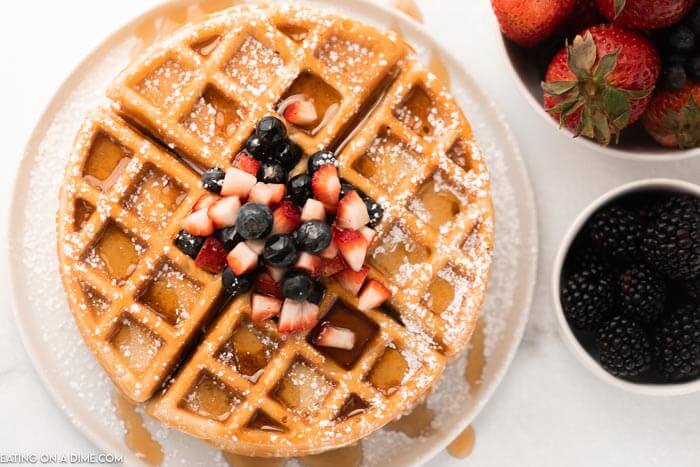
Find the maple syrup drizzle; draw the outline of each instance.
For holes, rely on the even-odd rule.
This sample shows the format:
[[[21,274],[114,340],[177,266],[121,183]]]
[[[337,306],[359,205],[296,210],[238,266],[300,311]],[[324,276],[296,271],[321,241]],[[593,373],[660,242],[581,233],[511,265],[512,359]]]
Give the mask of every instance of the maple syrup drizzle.
[[[477,322],[474,332],[471,338],[471,347],[467,359],[467,365],[465,371],[465,378],[468,384],[470,396],[474,396],[478,391],[482,382],[483,369],[486,363],[484,349],[485,338],[484,331],[484,322],[482,317]]]
[[[320,454],[301,457],[297,459],[301,465],[308,467],[326,467],[330,466],[337,467],[358,467],[362,464],[363,456],[363,452],[361,442],[350,446],[325,452]]]
[[[432,423],[434,416],[434,412],[427,407],[427,403],[423,402],[415,407],[412,412],[387,425],[386,429],[390,431],[397,431],[403,433],[412,438],[417,438],[423,436],[428,436],[433,433]]]
[[[112,398],[116,411],[117,416],[122,420],[125,429],[124,438],[127,447],[140,459],[145,463],[149,465],[157,466],[162,463],[164,455],[161,445],[154,439],[144,424],[142,416],[137,412],[134,404],[119,393],[115,392]]]
[[[447,452],[453,457],[461,459],[468,457],[472,452],[474,448],[476,436],[475,429],[471,426],[469,426],[448,445]]]

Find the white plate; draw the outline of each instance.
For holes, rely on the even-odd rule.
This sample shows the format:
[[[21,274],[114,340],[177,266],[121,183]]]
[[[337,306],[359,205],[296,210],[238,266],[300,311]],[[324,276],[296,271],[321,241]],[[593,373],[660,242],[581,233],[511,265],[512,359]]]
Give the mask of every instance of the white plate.
[[[60,282],[55,246],[55,216],[63,168],[74,136],[86,112],[104,101],[104,90],[116,73],[128,63],[130,52],[137,43],[132,33],[143,16],[115,32],[79,65],[54,96],[30,138],[16,178],[9,231],[10,248],[9,258],[16,319],[26,348],[44,384],[75,425],[91,440],[104,451],[124,456],[126,463],[139,463],[124,443],[122,426],[111,403],[112,384],[83,344],[71,317]],[[536,276],[537,256],[537,232],[534,196],[517,144],[502,116],[461,65],[429,36],[420,25],[406,16],[365,0],[313,0],[309,4],[353,17],[376,26],[398,30],[415,48],[420,58],[426,62],[432,54],[440,55],[451,79],[453,93],[472,123],[478,141],[487,158],[493,179],[497,226],[496,249],[489,294],[484,309],[487,360],[479,390],[471,397],[464,379],[465,356],[455,360],[427,401],[435,414],[431,435],[412,439],[401,433],[382,430],[363,440],[365,465],[420,465],[440,451],[474,419],[490,398],[503,377],[517,349],[527,321]],[[203,465],[224,465],[224,460],[219,452],[201,442],[147,420],[147,426],[164,448],[166,464]],[[165,6],[154,9],[144,16],[158,15]]]

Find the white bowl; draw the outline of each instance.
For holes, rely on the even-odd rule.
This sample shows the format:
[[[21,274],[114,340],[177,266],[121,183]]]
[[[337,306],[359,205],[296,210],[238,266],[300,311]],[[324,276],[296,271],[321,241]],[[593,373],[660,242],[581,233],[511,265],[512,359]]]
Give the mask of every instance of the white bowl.
[[[555,260],[552,279],[552,291],[555,311],[561,334],[568,347],[579,361],[590,371],[600,379],[614,386],[634,393],[655,396],[671,396],[682,395],[700,391],[700,378],[694,381],[679,383],[665,383],[657,384],[630,382],[614,376],[604,370],[597,360],[593,358],[579,341],[570,327],[564,314],[560,298],[560,279],[565,260],[572,244],[588,219],[601,207],[616,198],[632,193],[644,190],[660,190],[691,194],[700,197],[700,186],[684,181],[673,179],[645,179],[632,182],[611,190],[594,201],[578,216],[564,237]]]
[[[548,122],[553,130],[559,133],[561,137],[568,139],[579,145],[605,155],[629,160],[646,161],[676,161],[700,155],[700,147],[686,150],[665,148],[656,143],[646,132],[639,123],[623,131],[620,143],[605,147],[585,137],[573,138],[572,133],[559,128],[559,123],[548,114],[543,107],[543,92],[541,88],[541,81],[542,77],[534,64],[527,57],[524,49],[509,40],[497,29],[498,41],[501,45],[501,49],[514,83],[526,100],[535,111],[539,115]]]

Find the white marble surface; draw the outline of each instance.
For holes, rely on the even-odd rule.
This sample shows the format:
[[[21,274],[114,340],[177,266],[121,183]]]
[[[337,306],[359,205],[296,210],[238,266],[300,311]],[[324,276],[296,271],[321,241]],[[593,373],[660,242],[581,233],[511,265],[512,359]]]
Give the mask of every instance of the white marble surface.
[[[430,465],[617,466],[690,466],[700,464],[698,443],[700,395],[661,399],[630,395],[605,385],[587,372],[574,359],[558,336],[550,300],[549,281],[553,258],[563,234],[578,212],[599,194],[627,181],[654,176],[677,177],[700,183],[700,159],[670,163],[637,163],[606,158],[578,147],[541,120],[518,93],[507,74],[495,40],[495,26],[487,0],[418,0],[426,19],[427,28],[460,59],[487,90],[506,115],[519,141],[534,183],[540,210],[541,251],[539,279],[531,320],[525,339],[511,370],[490,404],[476,421],[477,443],[472,458],[458,461],[444,454],[435,459]],[[72,0],[68,2],[27,0],[4,3],[0,19],[0,56],[3,60],[0,74],[2,158],[7,165],[0,173],[0,230],[5,236],[12,183],[24,144],[44,107],[67,74],[109,32],[159,1],[155,0]],[[19,340],[6,287],[0,287],[0,434],[0,453],[91,453],[96,449],[76,430],[56,406],[40,382]],[[8,284],[5,249],[1,249],[0,284]],[[36,277],[38,289],[43,278]]]

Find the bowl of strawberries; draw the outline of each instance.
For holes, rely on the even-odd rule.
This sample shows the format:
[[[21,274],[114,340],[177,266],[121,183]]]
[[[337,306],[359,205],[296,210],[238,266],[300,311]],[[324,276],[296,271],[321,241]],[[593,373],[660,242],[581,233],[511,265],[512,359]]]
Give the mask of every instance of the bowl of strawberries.
[[[636,160],[676,160],[700,155],[700,2],[693,0],[491,0],[501,30],[504,49],[516,83],[533,108],[556,128],[574,137],[577,142],[604,154]]]

